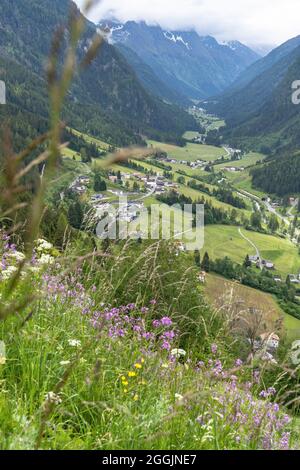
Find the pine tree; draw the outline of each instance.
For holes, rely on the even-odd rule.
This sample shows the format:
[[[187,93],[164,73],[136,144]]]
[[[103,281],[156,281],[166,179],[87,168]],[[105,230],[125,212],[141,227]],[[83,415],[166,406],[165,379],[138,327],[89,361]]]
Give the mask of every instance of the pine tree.
[[[250,222],[252,227],[257,229],[261,229],[262,228],[261,225],[262,220],[260,212],[256,211],[251,214]]]
[[[105,181],[103,180],[102,179],[99,186],[100,190],[99,188],[100,191],[105,191],[107,190],[107,186]]]
[[[83,221],[84,215],[82,207],[79,201],[76,201],[70,205],[68,212],[68,219],[71,226],[77,229],[81,229]]]
[[[85,149],[84,147],[80,149],[81,159],[83,163],[90,163],[92,161],[91,157],[88,153],[86,149],[86,147]]]
[[[245,260],[244,259],[244,264],[243,264],[245,268],[247,268],[251,266],[251,262],[248,254],[247,253]]]
[[[201,261],[200,252],[197,248],[194,252],[194,258],[196,266],[200,267],[201,265]]]
[[[205,272],[209,272],[210,270],[210,260],[209,256],[207,252],[205,252],[201,265],[201,269],[205,271]]]
[[[103,181],[99,172],[97,170],[94,175],[94,189],[96,192],[106,190],[106,184],[104,181],[105,187],[105,189],[101,189],[103,188]]]
[[[133,191],[135,192],[137,192],[141,189],[140,188],[137,182],[135,181],[133,184]]]
[[[268,224],[268,226],[269,230],[273,233],[277,231],[279,228],[279,223],[277,218],[275,214],[271,214]]]

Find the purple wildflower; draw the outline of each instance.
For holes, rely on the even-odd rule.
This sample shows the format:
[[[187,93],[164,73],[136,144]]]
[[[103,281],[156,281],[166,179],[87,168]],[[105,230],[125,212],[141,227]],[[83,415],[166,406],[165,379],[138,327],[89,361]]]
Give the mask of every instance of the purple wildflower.
[[[161,324],[164,326],[168,326],[172,325],[172,320],[168,317],[163,317],[161,320]]]

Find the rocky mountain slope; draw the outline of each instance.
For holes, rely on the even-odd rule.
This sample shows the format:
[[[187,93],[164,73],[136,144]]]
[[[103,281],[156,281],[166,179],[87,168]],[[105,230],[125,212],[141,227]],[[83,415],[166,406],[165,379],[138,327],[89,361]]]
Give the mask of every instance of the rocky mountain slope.
[[[194,31],[167,31],[158,26],[150,26],[143,22],[130,21],[124,24],[110,21],[102,21],[99,26],[106,34],[111,43],[122,49],[123,54],[128,58],[130,54],[129,50],[133,51],[141,60],[151,68],[153,73],[170,89],[177,94],[193,99],[203,99],[213,95],[223,90],[232,83],[242,71],[259,58],[258,54],[236,40],[225,44],[220,44],[211,36],[200,36]],[[139,67],[135,68],[138,74]]]

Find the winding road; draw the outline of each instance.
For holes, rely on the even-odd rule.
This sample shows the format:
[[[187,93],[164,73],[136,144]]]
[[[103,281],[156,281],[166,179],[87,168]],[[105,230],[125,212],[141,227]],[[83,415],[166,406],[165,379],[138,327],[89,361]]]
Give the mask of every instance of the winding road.
[[[268,212],[273,214],[277,216],[287,227],[291,227],[290,226],[292,222],[292,211],[294,207],[298,204],[298,199],[295,201],[285,216],[277,212],[275,208],[267,201],[261,201],[261,199],[253,194],[247,191],[243,190],[239,190],[240,193],[245,196],[248,197],[258,204],[263,203]],[[295,228],[295,237],[296,237],[300,236],[300,229]],[[296,243],[295,240],[290,240],[294,243]]]
[[[238,231],[242,238],[248,242],[254,248],[256,252],[256,256],[258,257],[259,261],[260,269],[262,269],[262,260],[259,249],[258,248],[253,242],[242,233],[241,228],[239,228]]]

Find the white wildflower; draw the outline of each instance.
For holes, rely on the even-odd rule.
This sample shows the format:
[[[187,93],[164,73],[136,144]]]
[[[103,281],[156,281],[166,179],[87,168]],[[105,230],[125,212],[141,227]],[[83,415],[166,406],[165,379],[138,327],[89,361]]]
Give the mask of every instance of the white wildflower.
[[[54,258],[48,254],[42,254],[39,260],[38,261],[39,264],[42,265],[46,265],[53,264],[54,262]]]
[[[8,257],[13,259],[17,261],[18,262],[23,262],[26,257],[23,253],[18,251],[14,251],[14,252],[9,253]]]
[[[176,357],[177,358],[178,358],[186,356],[186,351],[182,349],[181,349],[176,348],[171,351],[171,355]]]
[[[15,266],[9,266],[4,270],[3,270],[1,274],[2,274],[2,279],[5,280],[10,279],[17,271],[19,269]]]
[[[39,268],[36,266],[31,266],[30,268],[29,266],[29,271],[33,273],[35,273],[39,272]]]
[[[81,345],[81,341],[79,340],[74,339],[70,339],[68,342],[69,345],[73,347],[80,347]]]
[[[37,251],[47,251],[52,249],[53,247],[53,245],[49,242],[43,239],[38,239],[36,242],[37,247]]]
[[[177,402],[182,403],[184,399],[184,397],[180,394],[179,393],[175,393],[175,398]]]
[[[64,360],[66,361],[61,361],[60,364],[61,366],[65,366],[70,364],[71,362],[68,360]]]
[[[55,392],[49,391],[51,392],[47,392],[45,396],[45,400],[51,403],[57,404],[56,405],[61,403],[62,401],[61,397],[57,394],[53,393]]]

